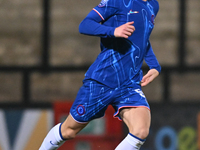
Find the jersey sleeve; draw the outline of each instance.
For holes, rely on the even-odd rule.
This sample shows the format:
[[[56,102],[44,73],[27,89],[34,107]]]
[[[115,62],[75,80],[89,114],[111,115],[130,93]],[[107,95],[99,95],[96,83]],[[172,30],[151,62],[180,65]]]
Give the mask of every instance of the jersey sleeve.
[[[92,10],[80,24],[79,27],[79,32],[82,34],[90,35],[95,36],[104,37],[102,38],[110,37],[114,37],[114,33],[115,27],[113,27],[107,26],[102,24],[104,21],[108,19],[112,16],[117,12],[117,8],[114,2],[114,4],[112,3],[116,0],[102,0],[100,4],[94,8]]]
[[[145,61],[151,70],[152,69],[156,69],[160,74],[161,70],[161,67],[155,55],[151,46],[150,42],[149,42],[147,50],[145,57],[144,56]]]

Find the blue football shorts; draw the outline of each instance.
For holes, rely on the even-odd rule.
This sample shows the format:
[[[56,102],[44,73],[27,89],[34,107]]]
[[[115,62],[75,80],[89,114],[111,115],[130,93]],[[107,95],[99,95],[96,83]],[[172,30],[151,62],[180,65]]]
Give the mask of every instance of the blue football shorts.
[[[115,110],[114,117],[118,117],[119,120],[121,120],[119,113],[120,109],[124,108],[133,107],[145,107],[150,110],[150,108],[145,96],[143,93],[139,84],[134,84],[123,86],[122,87],[113,89],[98,82],[93,80],[84,80],[83,85],[79,90],[79,91],[75,100],[70,110],[70,113],[76,122],[81,123],[86,123],[94,119],[98,118],[103,117],[108,106],[108,105],[112,105]]]

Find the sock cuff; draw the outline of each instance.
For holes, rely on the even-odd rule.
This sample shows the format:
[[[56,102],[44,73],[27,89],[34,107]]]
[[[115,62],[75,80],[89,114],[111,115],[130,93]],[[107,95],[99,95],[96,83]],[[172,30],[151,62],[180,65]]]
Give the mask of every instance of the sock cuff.
[[[128,143],[132,145],[132,146],[136,146],[139,147],[144,144],[145,140],[141,139],[130,133],[129,133],[126,138]]]
[[[60,123],[59,130],[59,134],[62,140],[66,140],[67,139],[63,138],[61,131],[61,125],[64,123]]]
[[[53,130],[56,141],[60,142],[63,141],[64,141],[61,133],[61,123],[57,124],[56,126],[54,126]]]
[[[142,142],[145,142],[146,140],[147,139],[142,139],[136,136],[131,133],[129,133],[129,135]]]

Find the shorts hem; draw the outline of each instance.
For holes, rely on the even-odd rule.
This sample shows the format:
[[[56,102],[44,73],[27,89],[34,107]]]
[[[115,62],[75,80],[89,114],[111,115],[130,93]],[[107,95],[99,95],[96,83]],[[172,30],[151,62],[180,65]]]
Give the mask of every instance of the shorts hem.
[[[150,112],[150,108],[146,106],[121,106],[123,107],[119,107],[117,112],[113,115],[114,118],[118,118],[118,120],[122,121],[122,120],[118,115],[121,109],[124,108],[135,108],[142,107],[148,109]]]
[[[90,121],[86,122],[82,122],[78,121],[73,117],[71,113],[70,114],[74,120],[75,121],[80,124],[86,124]]]

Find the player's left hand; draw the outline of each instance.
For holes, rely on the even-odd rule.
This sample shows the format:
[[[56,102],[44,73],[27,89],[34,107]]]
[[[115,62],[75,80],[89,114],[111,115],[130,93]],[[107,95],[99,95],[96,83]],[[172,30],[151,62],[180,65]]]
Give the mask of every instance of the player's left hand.
[[[155,79],[159,74],[159,72],[155,69],[150,69],[145,76],[144,75],[141,81],[141,86],[146,86],[147,85]]]

